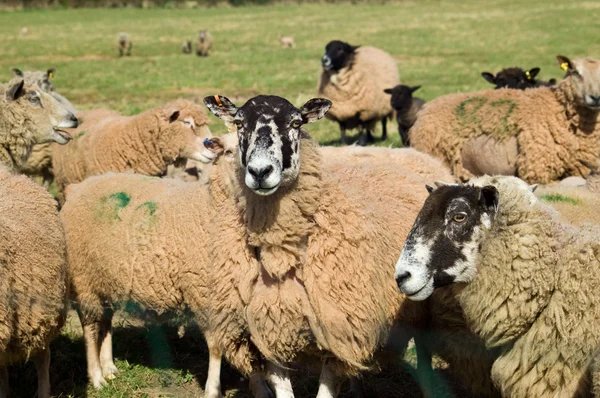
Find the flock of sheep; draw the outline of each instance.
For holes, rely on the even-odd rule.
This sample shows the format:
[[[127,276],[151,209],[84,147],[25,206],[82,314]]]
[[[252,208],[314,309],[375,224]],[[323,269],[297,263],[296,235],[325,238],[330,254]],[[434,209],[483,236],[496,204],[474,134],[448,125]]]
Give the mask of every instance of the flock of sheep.
[[[75,302],[83,328],[89,380],[98,389],[119,374],[112,355],[112,316],[119,303],[133,301],[158,317],[190,313],[206,338],[210,357],[205,393],[208,398],[221,397],[220,370],[223,357],[247,378],[254,397],[294,397],[289,371],[299,366],[321,366],[318,398],[337,397],[343,382],[349,378],[356,397],[364,394],[356,380],[375,365],[390,366],[384,354],[414,338],[418,355],[418,370],[424,381],[431,370],[431,354],[440,355],[464,386],[478,396],[527,397],[600,396],[596,356],[600,343],[597,285],[600,275],[597,180],[593,179],[600,166],[600,60],[557,58],[566,75],[560,82],[536,82],[537,70],[507,69],[496,75],[483,74],[498,90],[445,95],[426,104],[412,95],[419,87],[401,86],[397,64],[390,55],[375,47],[361,47],[335,40],[326,45],[316,97],[298,108],[282,97],[260,95],[239,106],[220,94],[204,98],[204,105],[227,126],[229,134],[212,138],[204,106],[186,100],[177,100],[131,117],[109,110],[79,111],[52,86],[53,69],[43,72],[14,71],[14,79],[0,86],[0,270],[0,364],[4,376],[10,363],[34,358],[38,373],[38,397],[49,397],[50,342],[64,324],[69,300]],[[405,149],[353,146],[320,148],[303,127],[326,116],[339,124],[343,143],[347,129],[359,129],[361,146],[369,143],[375,124],[381,120],[385,139],[387,119],[395,113]],[[530,184],[541,184],[538,195],[574,198],[576,210],[545,205]],[[132,48],[128,34],[119,34],[119,51],[126,56]],[[45,188],[55,182],[60,209]],[[0,396],[7,396],[8,384],[0,376]],[[42,187],[25,175],[42,178]],[[206,31],[198,39],[213,41]]]

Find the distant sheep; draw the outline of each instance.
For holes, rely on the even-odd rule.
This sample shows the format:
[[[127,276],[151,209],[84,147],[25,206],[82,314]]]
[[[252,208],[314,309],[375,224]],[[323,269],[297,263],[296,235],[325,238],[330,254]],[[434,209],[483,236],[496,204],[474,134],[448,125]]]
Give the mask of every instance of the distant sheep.
[[[367,47],[353,46],[342,41],[334,40],[327,44],[322,60],[323,69],[318,84],[318,94],[333,101],[333,105],[327,117],[332,120],[338,122],[341,132],[341,143],[346,144],[346,129],[359,128],[359,145],[365,145],[371,137],[377,121],[382,120],[382,140],[387,139],[386,119],[391,116],[393,111],[389,98],[382,90],[398,85],[400,81],[396,62],[388,53],[373,47]]]
[[[504,88],[519,89],[523,90],[525,89],[546,86],[551,86],[556,84],[556,79],[550,79],[548,82],[536,80],[535,78],[541,69],[536,67],[526,71],[517,67],[512,68],[506,68],[497,73],[495,76],[491,73],[487,72],[482,72],[481,74],[484,79],[495,86],[496,89]]]
[[[185,54],[190,54],[192,51],[192,42],[189,40],[187,40],[183,42],[182,48],[182,52]]]
[[[585,176],[600,168],[600,61],[589,58],[572,61],[562,55],[556,58],[567,74],[557,86],[523,90],[502,89],[463,94],[450,94],[437,98],[424,106],[409,134],[411,143],[416,149],[438,157],[451,167],[453,174],[462,180],[467,180],[474,175],[493,174],[515,175],[531,183],[545,184],[571,176]]]
[[[213,41],[212,35],[206,30],[201,30],[198,34],[198,38],[196,42],[196,54],[199,56],[208,56],[210,51],[212,47]]]
[[[133,44],[129,34],[126,32],[120,32],[117,37],[117,47],[119,54],[119,56],[124,56],[122,55],[130,56],[132,50]]]
[[[385,89],[384,92],[391,95],[391,105],[395,112],[398,124],[398,130],[404,146],[410,146],[410,142],[408,133],[417,118],[417,114],[426,101],[411,95],[421,87],[421,86],[410,87],[405,85],[398,85],[392,88]]]
[[[295,48],[295,42],[293,37],[289,36],[278,35],[278,39],[283,49],[284,48]]]

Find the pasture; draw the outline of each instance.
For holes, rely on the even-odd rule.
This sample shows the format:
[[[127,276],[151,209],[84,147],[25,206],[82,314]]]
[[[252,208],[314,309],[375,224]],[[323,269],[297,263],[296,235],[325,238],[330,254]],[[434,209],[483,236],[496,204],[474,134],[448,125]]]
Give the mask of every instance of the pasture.
[[[386,50],[397,60],[403,85],[423,85],[416,95],[427,100],[452,92],[492,88],[479,74],[483,71],[495,72],[504,67],[541,68],[540,79],[559,78],[563,75],[554,58],[559,53],[573,58],[600,55],[600,42],[595,41],[600,3],[591,1],[569,2],[555,0],[507,1],[489,3],[473,0],[428,0],[372,4],[295,4],[233,8],[165,9],[111,9],[47,10],[0,13],[0,81],[11,79],[10,69],[35,70],[57,69],[54,86],[79,109],[110,108],[126,114],[134,114],[178,97],[199,101],[206,95],[223,94],[241,105],[246,99],[258,94],[279,94],[298,106],[315,95],[321,56],[328,40],[339,39],[355,44],[372,45]],[[201,333],[191,326],[180,339],[176,327],[146,324],[126,315],[115,321],[115,353],[121,374],[107,389],[97,392],[87,385],[84,346],[77,317],[73,311],[62,335],[54,342],[51,372],[54,395],[61,397],[200,397],[206,376],[207,356]],[[369,397],[421,396],[413,379],[414,351],[408,351],[406,363],[398,363],[398,369],[365,377]],[[34,395],[36,375],[32,365],[26,364],[10,374],[14,397],[29,397]],[[194,40],[198,29],[208,29],[214,37],[213,52],[204,58],[181,53],[183,40]],[[249,398],[247,383],[231,368],[223,370],[222,382],[227,397]],[[309,126],[308,130],[322,145],[337,145],[339,138],[338,124],[325,120]],[[315,396],[318,375],[300,372],[294,373],[296,397]],[[115,44],[116,34],[121,31],[129,32],[134,43],[132,57],[118,58]],[[437,396],[457,396],[463,394],[450,392],[442,371],[434,382]],[[388,141],[378,141],[377,145],[400,146],[396,123],[392,120]],[[294,36],[296,49],[282,49],[277,39],[278,34]],[[213,116],[212,133],[222,134],[226,128]],[[25,36],[18,34],[25,25],[31,31]]]

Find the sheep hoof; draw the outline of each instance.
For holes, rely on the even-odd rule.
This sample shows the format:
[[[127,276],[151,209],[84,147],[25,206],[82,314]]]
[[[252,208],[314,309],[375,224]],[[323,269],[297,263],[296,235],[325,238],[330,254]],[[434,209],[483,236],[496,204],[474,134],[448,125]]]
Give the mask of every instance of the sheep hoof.
[[[103,378],[105,377],[99,377],[92,381],[92,383],[95,389],[98,390],[102,389],[104,386],[108,385],[107,381]]]
[[[103,377],[107,380],[114,380],[119,372],[118,368],[112,362],[102,367],[102,373]]]

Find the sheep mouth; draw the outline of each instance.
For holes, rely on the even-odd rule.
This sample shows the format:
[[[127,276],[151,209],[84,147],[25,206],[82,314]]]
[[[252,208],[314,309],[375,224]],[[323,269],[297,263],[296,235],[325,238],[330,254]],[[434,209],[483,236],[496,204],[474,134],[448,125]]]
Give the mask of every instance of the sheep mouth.
[[[57,128],[53,128],[53,131],[64,140],[67,142],[68,142],[74,138],[67,132],[61,129]]]
[[[252,190],[257,194],[261,196],[267,196],[272,194],[278,189],[279,185],[275,185],[277,186],[269,188],[261,187],[259,187]]]
[[[426,284],[416,291],[412,292],[413,293],[404,292],[409,299],[413,301],[422,301],[430,297],[434,290],[434,278],[432,277],[428,279]]]

